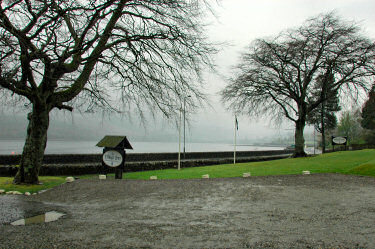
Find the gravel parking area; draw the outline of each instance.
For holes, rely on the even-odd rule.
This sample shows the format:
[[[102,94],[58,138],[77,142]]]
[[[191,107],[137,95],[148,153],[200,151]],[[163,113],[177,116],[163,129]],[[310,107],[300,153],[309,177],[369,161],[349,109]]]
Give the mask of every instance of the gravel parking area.
[[[314,175],[301,175],[214,179],[174,180],[80,180],[60,186],[35,196],[0,196],[0,248],[375,248],[375,178],[332,174],[318,174]],[[56,222],[13,227],[10,222],[24,216],[28,217],[48,211],[57,211],[67,214]]]

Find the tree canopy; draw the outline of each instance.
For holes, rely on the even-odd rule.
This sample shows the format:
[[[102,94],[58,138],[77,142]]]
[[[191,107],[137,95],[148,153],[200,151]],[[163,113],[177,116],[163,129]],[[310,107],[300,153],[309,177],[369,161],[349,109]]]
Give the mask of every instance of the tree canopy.
[[[168,117],[177,113],[183,98],[188,95],[193,97],[186,99],[189,108],[195,108],[199,102],[204,100],[204,95],[201,90],[201,74],[204,67],[212,65],[211,55],[216,52],[215,47],[205,38],[204,19],[210,4],[200,0],[95,0],[79,1],[61,0],[25,1],[1,1],[0,10],[0,93],[5,101],[20,100],[30,108],[28,133],[20,166],[20,170],[15,179],[16,182],[34,183],[38,181],[37,177],[46,144],[49,121],[49,112],[54,108],[70,110],[78,106],[84,111],[93,111],[102,108],[120,112],[137,110],[140,116],[145,107],[160,111]]]
[[[89,1],[73,1],[61,0],[57,1],[2,1],[0,12],[0,53],[1,59],[0,90],[23,96],[31,102],[35,102],[37,89],[42,95],[48,92],[48,108],[62,108],[71,109],[69,105],[81,105],[84,111],[94,111],[96,107],[108,108],[118,111],[123,107],[130,109],[147,105],[158,109],[167,115],[175,112],[178,98],[185,94],[195,97],[187,100],[192,102],[203,97],[198,84],[202,66],[211,63],[209,55],[216,50],[208,43],[204,33],[204,28],[201,22],[205,4],[201,1],[139,1],[135,0]],[[82,101],[70,102],[79,94]]]
[[[333,90],[330,85],[335,83],[334,78],[332,74],[330,74],[327,81],[324,75],[318,76],[316,80],[317,82],[316,87],[319,88],[312,92],[318,95],[323,94],[323,98],[325,99],[325,95],[332,96],[323,101],[313,110],[307,115],[307,122],[313,125],[316,130],[322,134],[322,153],[325,153],[326,145],[326,132],[334,129],[337,125],[337,118],[335,113],[341,110],[339,102],[338,92],[328,92]]]
[[[267,114],[275,118],[284,117],[295,123],[296,128],[295,133],[296,156],[304,156],[304,144],[303,131],[306,124],[307,115],[317,108],[322,102],[334,97],[330,95],[338,92],[348,94],[355,98],[362,90],[366,91],[374,76],[375,56],[375,44],[361,33],[359,26],[355,23],[347,22],[343,20],[334,13],[328,13],[309,19],[300,28],[286,30],[275,37],[255,40],[242,54],[240,62],[237,66],[233,77],[222,93],[223,100],[229,104],[229,109],[242,114],[258,116]],[[328,84],[331,75],[334,82]]]
[[[370,92],[369,91],[368,99],[365,103],[362,109],[362,113],[361,114],[362,118],[361,122],[361,126],[366,129],[375,130],[375,84],[373,84],[373,85]]]
[[[366,129],[364,138],[367,143],[373,145],[375,144],[375,82],[372,86],[371,90],[368,95],[368,98],[364,105],[362,109],[361,115],[362,119],[361,122],[361,126],[365,129]]]

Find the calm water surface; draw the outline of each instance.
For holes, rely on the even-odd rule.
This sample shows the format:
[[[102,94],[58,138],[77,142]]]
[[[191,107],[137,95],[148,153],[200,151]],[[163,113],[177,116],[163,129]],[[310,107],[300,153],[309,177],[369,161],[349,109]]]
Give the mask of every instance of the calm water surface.
[[[46,154],[93,154],[102,153],[102,148],[96,147],[97,141],[71,141],[51,140],[47,142]],[[132,150],[127,150],[128,153],[144,153],[167,152],[178,152],[178,142],[131,142],[134,149]],[[233,151],[234,148],[232,144],[208,143],[186,143],[186,152],[197,152],[220,151]],[[21,154],[24,144],[24,140],[0,140],[0,154]],[[240,145],[235,149],[238,151],[273,150],[281,150],[285,147],[267,147],[248,145]],[[181,144],[181,153],[183,150],[183,144]]]

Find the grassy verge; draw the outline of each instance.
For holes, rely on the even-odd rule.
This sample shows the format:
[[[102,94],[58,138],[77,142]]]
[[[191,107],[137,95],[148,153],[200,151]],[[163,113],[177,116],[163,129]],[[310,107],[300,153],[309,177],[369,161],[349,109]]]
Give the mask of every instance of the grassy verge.
[[[252,176],[275,175],[301,174],[303,170],[308,170],[312,173],[338,173],[375,176],[375,150],[362,150],[358,151],[338,152],[321,155],[315,157],[283,159],[279,160],[260,162],[241,163],[236,165],[230,164],[213,166],[199,167],[181,169],[180,171],[173,169],[128,173],[124,174],[124,178],[129,179],[148,179],[152,176],[156,176],[160,179],[181,179],[200,178],[205,174],[209,174],[211,178],[234,177],[241,177],[243,173],[250,172]]]
[[[41,185],[16,185],[12,184],[13,178],[11,177],[0,177],[0,189],[4,189],[6,191],[18,191],[22,193],[28,192],[33,193],[35,193],[41,190],[43,190],[51,188],[61,184],[65,182],[65,177],[42,176],[41,177],[40,175],[39,180],[41,183]]]
[[[361,150],[359,151],[351,151],[330,153],[313,157],[291,159],[285,159],[270,161],[260,162],[240,163],[235,165],[231,164],[189,168],[184,168],[179,171],[175,169],[171,169],[150,171],[126,173],[122,177],[126,179],[148,179],[152,176],[157,176],[158,179],[183,179],[200,178],[205,174],[209,174],[210,178],[237,177],[241,177],[243,173],[250,172],[252,176],[275,175],[301,174],[303,170],[308,170],[312,173],[336,173],[371,176],[375,177],[375,150]],[[30,186],[24,185],[13,185],[12,182],[13,179],[8,177],[0,177],[0,189],[10,190],[14,190],[22,192],[31,192],[31,193],[50,188],[65,182],[65,177],[39,177],[43,185],[34,185]],[[80,179],[97,179],[99,175],[87,175],[85,176],[80,176]],[[113,178],[113,174],[109,177]]]
[[[375,177],[375,160],[371,161],[370,161],[359,166],[350,170],[347,172],[345,173],[356,175],[362,175]]]

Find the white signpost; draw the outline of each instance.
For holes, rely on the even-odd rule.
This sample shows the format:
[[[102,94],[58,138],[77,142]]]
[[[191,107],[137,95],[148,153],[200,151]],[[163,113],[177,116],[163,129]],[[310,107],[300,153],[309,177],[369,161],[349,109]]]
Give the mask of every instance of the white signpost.
[[[334,152],[335,145],[343,145],[345,146],[345,150],[346,150],[347,142],[347,137],[341,136],[332,136],[332,142],[333,150]]]
[[[133,149],[131,145],[125,136],[107,136],[106,136],[98,142],[96,146],[100,147],[104,147],[103,151],[102,160],[102,166],[100,170],[103,179],[105,179],[108,171],[108,169],[106,166],[113,169],[109,170],[112,172],[115,171],[115,179],[122,179],[123,171],[126,158],[126,154],[125,149]]]
[[[346,144],[347,140],[345,137],[334,137],[332,140],[334,143],[339,145]]]
[[[117,167],[122,164],[123,159],[122,155],[118,151],[112,150],[107,150],[103,155],[103,161],[107,166],[112,167]]]

